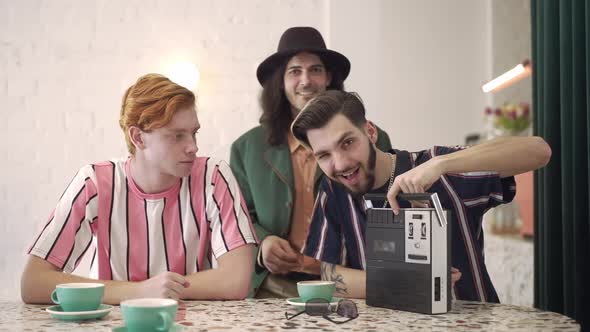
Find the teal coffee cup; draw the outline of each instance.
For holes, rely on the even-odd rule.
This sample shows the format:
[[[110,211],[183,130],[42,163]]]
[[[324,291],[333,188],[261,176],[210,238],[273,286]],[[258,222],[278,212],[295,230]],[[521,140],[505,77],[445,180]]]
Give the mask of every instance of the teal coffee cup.
[[[64,284],[58,284],[52,293],[51,298],[53,302],[60,305],[63,311],[69,312],[82,311],[90,311],[97,310],[102,302],[104,291],[104,284],[98,283],[66,283]]]
[[[144,331],[148,332],[153,331],[167,331],[171,329],[174,323],[178,306],[177,300],[157,298],[141,298],[123,301],[120,305],[127,331]]]
[[[313,298],[321,298],[331,302],[335,288],[335,283],[332,281],[312,280],[314,281],[301,281],[297,283],[297,288],[301,301],[306,302]]]

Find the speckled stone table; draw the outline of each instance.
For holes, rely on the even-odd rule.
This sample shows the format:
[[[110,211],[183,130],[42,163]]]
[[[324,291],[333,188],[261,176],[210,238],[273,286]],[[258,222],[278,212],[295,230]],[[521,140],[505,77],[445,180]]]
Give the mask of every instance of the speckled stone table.
[[[193,301],[181,302],[176,322],[184,326],[184,331],[305,331],[309,330],[324,331],[509,331],[580,331],[579,325],[572,319],[556,313],[541,311],[531,308],[508,305],[467,302],[458,301],[453,304],[453,311],[443,315],[423,315],[366,306],[364,300],[354,300],[358,307],[359,318],[338,326],[320,317],[313,317],[303,314],[291,320],[285,320],[284,312],[296,313],[296,309],[281,299],[230,301]],[[107,331],[124,324],[119,307],[115,307],[109,314],[101,319],[78,322],[66,322],[53,319],[44,309],[49,306],[25,305],[17,301],[9,302],[0,302],[0,331]]]

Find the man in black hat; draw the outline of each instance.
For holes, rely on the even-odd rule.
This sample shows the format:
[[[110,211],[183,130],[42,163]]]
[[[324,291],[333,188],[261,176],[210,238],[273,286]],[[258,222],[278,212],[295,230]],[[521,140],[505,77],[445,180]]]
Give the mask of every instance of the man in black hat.
[[[255,264],[255,271],[252,283],[256,297],[286,297],[297,296],[296,281],[319,279],[320,263],[311,257],[303,256],[300,252],[306,238],[313,211],[314,199],[322,173],[318,167],[312,154],[293,137],[289,129],[294,118],[308,101],[325,90],[343,90],[343,83],[350,71],[350,62],[344,55],[326,48],[323,38],[316,29],[309,27],[294,27],[286,30],[281,37],[277,52],[265,59],[257,68],[257,77],[263,89],[260,99],[263,112],[260,118],[260,125],[246,132],[233,143],[231,148],[230,165],[238,181],[259,239],[261,243]],[[386,150],[392,148],[386,133],[380,132],[377,146]]]

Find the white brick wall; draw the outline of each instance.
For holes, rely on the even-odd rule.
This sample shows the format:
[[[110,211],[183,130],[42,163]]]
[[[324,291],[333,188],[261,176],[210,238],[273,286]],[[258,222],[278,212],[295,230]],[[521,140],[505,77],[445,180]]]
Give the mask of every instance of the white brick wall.
[[[217,156],[228,160],[230,143],[246,130],[256,125],[260,113],[257,101],[259,86],[254,74],[258,63],[275,50],[280,35],[288,26],[309,25],[322,29],[325,13],[323,1],[212,0],[69,1],[0,0],[0,157],[3,162],[0,186],[0,249],[4,254],[0,256],[0,298],[16,298],[19,293],[19,280],[25,258],[25,251],[67,184],[80,166],[86,163],[126,155],[123,136],[117,122],[123,92],[139,76],[148,72],[161,72],[172,62],[178,59],[190,60],[197,64],[201,74],[198,96],[199,114],[203,128],[198,137],[200,154]]]

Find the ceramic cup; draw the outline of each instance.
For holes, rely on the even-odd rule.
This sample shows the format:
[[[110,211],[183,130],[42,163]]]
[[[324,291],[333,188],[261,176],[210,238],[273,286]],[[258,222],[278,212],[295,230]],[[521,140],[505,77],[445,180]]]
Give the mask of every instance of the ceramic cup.
[[[167,331],[173,326],[178,306],[177,300],[157,298],[141,298],[123,301],[120,305],[127,331]]]
[[[93,311],[97,309],[102,302],[104,291],[104,284],[98,283],[66,283],[64,284],[58,284],[52,293],[51,298],[53,302],[60,305],[63,311],[69,312],[80,311]]]
[[[301,281],[297,283],[297,289],[301,300],[305,302],[313,298],[321,298],[331,302],[335,288],[335,283],[332,281],[312,280],[314,281]]]

